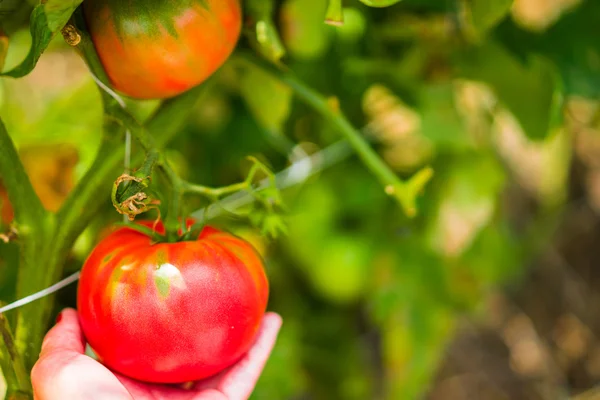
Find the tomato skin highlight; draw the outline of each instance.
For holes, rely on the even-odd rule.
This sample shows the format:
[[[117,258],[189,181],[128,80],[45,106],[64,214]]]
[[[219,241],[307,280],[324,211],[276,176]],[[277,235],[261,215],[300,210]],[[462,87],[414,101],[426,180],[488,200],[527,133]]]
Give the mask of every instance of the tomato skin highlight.
[[[240,36],[242,21],[240,0],[178,0],[174,1],[154,0],[85,0],[83,6],[86,23],[102,65],[114,88],[119,92],[130,97],[140,99],[159,99],[173,97],[203,82],[223,64],[233,51]]]
[[[122,374],[141,381],[160,383],[178,383],[198,380],[211,376],[236,362],[246,353],[254,341],[267,304],[269,287],[261,258],[247,242],[228,233],[206,226],[196,241],[152,244],[148,236],[129,228],[120,228],[103,239],[88,257],[81,272],[77,300],[81,326],[87,341],[105,365]]]

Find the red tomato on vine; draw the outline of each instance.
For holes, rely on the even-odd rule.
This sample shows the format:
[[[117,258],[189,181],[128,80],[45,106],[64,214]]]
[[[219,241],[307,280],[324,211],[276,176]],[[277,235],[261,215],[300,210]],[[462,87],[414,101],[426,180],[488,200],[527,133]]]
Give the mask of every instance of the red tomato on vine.
[[[266,308],[268,297],[268,283],[261,258],[248,243],[237,237],[210,227],[204,227],[197,240],[154,244],[149,236],[130,228],[121,228],[111,233],[98,244],[84,264],[78,288],[78,308],[82,329],[88,342],[103,363],[113,370],[138,380],[159,383],[173,383],[199,380],[215,374],[239,360],[253,343]],[[157,231],[163,233],[165,229],[159,224]]]
[[[125,95],[139,99],[168,98],[181,93],[201,83],[218,69],[226,60],[234,49],[241,31],[241,8],[239,0],[178,0],[174,1],[154,0],[86,0],[83,5],[88,29],[102,65],[114,88]]]

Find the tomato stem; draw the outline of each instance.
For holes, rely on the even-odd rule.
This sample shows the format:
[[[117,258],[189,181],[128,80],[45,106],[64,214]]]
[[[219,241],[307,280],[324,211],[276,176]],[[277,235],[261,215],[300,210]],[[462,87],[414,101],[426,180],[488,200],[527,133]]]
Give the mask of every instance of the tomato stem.
[[[244,181],[226,186],[216,188],[212,188],[188,182],[182,180],[183,190],[187,193],[193,193],[207,197],[215,201],[220,199],[221,197],[244,190],[251,190],[253,187],[253,183],[256,176],[261,171],[270,178],[274,178],[273,173],[263,164],[254,157],[249,157],[253,164],[245,180]]]
[[[181,206],[181,201],[184,192],[182,180],[171,167],[166,159],[163,156],[160,163],[160,168],[164,175],[171,184],[171,188],[168,205],[167,214],[164,221],[166,233],[167,242],[175,242],[179,240],[179,231],[181,228],[180,220]]]
[[[71,35],[75,35],[79,38],[75,42],[71,42],[66,38],[65,38],[70,45],[74,47],[77,52],[85,62],[90,70],[98,80],[108,87],[110,86],[110,81],[103,67],[91,38],[87,30],[87,25],[81,8],[78,8],[73,14],[70,22],[63,29],[63,36],[65,32]],[[76,42],[76,45],[71,44]]]
[[[250,54],[242,53],[239,59],[265,71],[278,80],[293,89],[298,97],[317,111],[335,128],[342,133],[357,153],[365,165],[381,183],[386,193],[397,201],[410,218],[416,215],[415,199],[420,191],[433,175],[433,171],[429,166],[417,173],[418,185],[410,181],[402,181],[380,157],[377,153],[368,143],[358,130],[354,128],[341,111],[337,100],[326,98],[313,89],[307,86],[292,73],[281,69],[264,60]]]

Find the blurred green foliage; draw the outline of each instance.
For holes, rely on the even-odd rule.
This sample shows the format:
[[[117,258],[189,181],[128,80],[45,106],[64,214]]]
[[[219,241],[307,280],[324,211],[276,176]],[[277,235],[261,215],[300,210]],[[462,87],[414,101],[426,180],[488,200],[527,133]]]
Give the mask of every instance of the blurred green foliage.
[[[420,216],[408,220],[356,157],[352,157],[284,191],[289,234],[275,241],[267,240],[241,220],[225,216],[216,221],[252,241],[265,255],[271,286],[270,310],[279,312],[285,320],[281,335],[252,398],[256,399],[413,399],[425,395],[461,314],[479,312],[488,292],[496,286],[518,281],[532,255],[549,236],[552,219],[564,205],[572,152],[572,135],[563,110],[573,96],[582,96],[592,103],[600,96],[600,38],[594,25],[600,20],[600,2],[593,0],[548,2],[543,8],[528,0],[465,0],[343,1],[344,25],[336,27],[324,23],[328,3],[320,0],[278,0],[272,14],[287,53],[282,61],[318,92],[338,98],[341,108],[398,174],[408,176],[424,166],[432,165],[437,174],[419,202]],[[339,135],[308,107],[296,101],[291,90],[261,71],[232,61],[219,71],[209,94],[171,145],[170,158],[188,180],[216,187],[240,181],[247,171],[246,156],[254,155],[278,172],[300,153],[314,154],[339,139]],[[21,80],[0,79],[0,115],[21,151],[43,144],[51,149],[47,157],[37,156],[27,165],[36,189],[49,204],[80,178],[90,164],[99,144],[102,119],[99,95],[84,65],[61,40],[55,39],[32,74]],[[107,187],[104,210],[77,243],[68,272],[78,268],[106,223],[120,219],[111,207]],[[15,246],[0,244],[0,300],[14,301]],[[30,48],[25,26],[12,35],[6,69],[16,66]],[[51,179],[45,172],[66,144],[77,150],[73,168],[63,162]],[[74,303],[74,287],[62,293],[57,309]],[[134,103],[133,108],[146,116],[156,103]],[[190,198],[186,205],[189,213],[204,205]],[[516,204],[523,198],[535,205],[525,212]]]

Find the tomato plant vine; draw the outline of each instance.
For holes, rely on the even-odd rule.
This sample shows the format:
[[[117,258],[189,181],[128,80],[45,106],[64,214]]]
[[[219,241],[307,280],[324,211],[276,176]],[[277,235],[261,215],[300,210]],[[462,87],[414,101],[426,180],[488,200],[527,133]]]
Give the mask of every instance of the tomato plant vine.
[[[12,77],[26,76],[31,71],[54,36],[61,32],[69,44],[82,56],[99,85],[104,111],[104,123],[102,141],[94,162],[70,193],[58,211],[54,213],[45,210],[30,182],[9,134],[0,121],[0,173],[15,213],[13,227],[20,250],[19,272],[16,295],[21,298],[49,287],[61,277],[71,248],[103,203],[97,199],[111,196],[115,209],[133,219],[138,214],[159,208],[159,202],[146,192],[153,184],[150,178],[157,171],[169,183],[166,206],[161,208],[168,241],[177,241],[182,227],[182,197],[187,194],[201,195],[212,206],[224,196],[242,191],[247,192],[264,210],[264,216],[250,218],[267,232],[275,234],[284,227],[277,218],[284,208],[277,190],[273,173],[261,162],[254,159],[245,180],[228,186],[211,188],[184,180],[174,171],[164,153],[164,148],[177,134],[195,104],[201,101],[202,93],[210,84],[210,80],[196,87],[221,64],[233,49],[232,45],[220,53],[219,64],[175,90],[171,87],[163,93],[158,89],[145,93],[143,83],[139,92],[117,83],[128,81],[115,76],[115,63],[106,69],[106,55],[97,50],[104,45],[91,37],[79,2],[55,0],[48,0],[33,8],[31,23],[32,47],[24,62],[3,74]],[[326,97],[306,85],[282,65],[281,60],[285,52],[272,19],[273,3],[249,0],[250,45],[260,56],[240,51],[230,60],[244,68],[256,68],[291,88],[295,95],[322,116],[349,144],[381,185],[381,190],[397,201],[407,215],[414,216],[417,211],[416,200],[432,176],[433,170],[429,167],[424,168],[405,181],[399,178],[344,115],[336,99]],[[30,393],[31,387],[24,371],[29,371],[36,360],[51,315],[53,295],[18,309],[2,320],[0,327],[4,341],[0,359],[8,385],[10,397]],[[173,97],[164,100],[148,120],[142,123],[136,120],[111,89],[116,89],[136,97]],[[143,151],[133,154],[132,165],[141,167],[130,175],[119,175],[124,156],[123,139],[126,132],[130,132]],[[341,2],[331,1],[328,15],[329,22],[340,24]],[[270,186],[257,188],[255,180],[261,174],[267,178]],[[92,34],[98,35],[97,26],[91,26]],[[154,67],[144,66],[151,72]],[[112,193],[109,188],[114,181]]]

